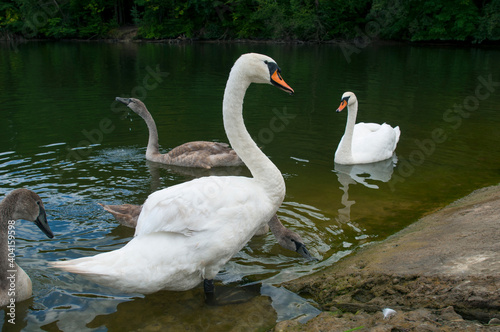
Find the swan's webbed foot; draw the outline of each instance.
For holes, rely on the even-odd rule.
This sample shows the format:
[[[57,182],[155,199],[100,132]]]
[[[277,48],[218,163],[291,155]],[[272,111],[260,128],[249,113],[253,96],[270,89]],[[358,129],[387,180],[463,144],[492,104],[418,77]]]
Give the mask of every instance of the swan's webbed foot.
[[[215,296],[215,289],[213,281],[213,279],[204,279],[203,283],[205,296],[205,302],[209,305],[215,305],[217,304]]]

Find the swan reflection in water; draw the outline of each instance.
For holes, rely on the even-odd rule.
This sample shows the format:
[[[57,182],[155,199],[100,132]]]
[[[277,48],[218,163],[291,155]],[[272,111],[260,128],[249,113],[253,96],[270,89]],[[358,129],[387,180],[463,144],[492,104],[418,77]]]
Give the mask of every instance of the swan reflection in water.
[[[380,189],[376,184],[369,183],[367,180],[386,182],[390,181],[393,173],[393,170],[397,162],[397,156],[394,154],[391,158],[381,161],[373,163],[363,164],[344,165],[336,163],[334,169],[339,177],[339,182],[343,185],[345,185],[346,178],[339,176],[341,173],[346,175],[356,182],[373,189]]]
[[[365,164],[344,165],[336,163],[334,169],[337,175],[339,181],[342,186],[340,188],[344,193],[342,196],[341,201],[344,207],[338,210],[339,214],[339,221],[350,224],[350,210],[355,201],[349,200],[348,193],[349,185],[359,183],[371,189],[379,189],[379,186],[370,182],[372,181],[389,182],[392,176],[394,168],[397,162],[397,156],[394,154],[391,158],[381,161],[373,163]]]

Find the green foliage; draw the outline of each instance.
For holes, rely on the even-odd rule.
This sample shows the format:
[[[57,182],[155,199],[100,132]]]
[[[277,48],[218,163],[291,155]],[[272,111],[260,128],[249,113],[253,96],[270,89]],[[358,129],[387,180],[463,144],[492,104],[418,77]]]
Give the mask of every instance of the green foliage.
[[[254,6],[254,10],[245,18],[245,22],[241,31],[238,31],[238,37],[243,38],[258,38],[271,39],[276,36],[284,37],[288,34],[288,30],[286,28],[287,23],[286,20],[287,16],[285,12],[285,8],[278,1],[272,0],[256,0]]]
[[[409,24],[409,28],[411,35],[411,40],[415,41],[420,40],[464,40],[472,35],[476,29],[476,23],[478,19],[478,12],[477,8],[472,1],[413,1],[415,2],[411,8],[410,13],[411,22]]]
[[[137,6],[138,5],[134,5],[134,7],[132,7],[131,12],[132,20],[135,25],[141,25],[142,21],[142,14],[139,10]]]
[[[39,30],[45,35],[50,38],[60,39],[63,38],[68,38],[75,37],[77,32],[75,28],[68,27],[59,16],[54,18],[47,19],[47,24]]]
[[[21,25],[21,16],[19,10],[14,3],[10,2],[0,2],[0,32],[7,34],[17,30],[17,27]]]
[[[349,332],[363,329],[365,328],[364,326],[361,326],[351,329],[345,331],[345,332]]]
[[[109,14],[113,10],[114,2],[107,0],[94,0],[88,1],[70,0],[69,13],[76,26],[77,36],[80,38],[91,38],[104,36],[112,27],[116,26],[116,17]]]
[[[318,2],[320,3],[318,16],[320,21],[324,25],[325,33],[324,40],[330,40],[335,38],[346,39],[352,39],[358,36],[359,32],[355,31],[361,29],[367,24],[366,16],[368,15],[372,1],[368,0],[351,0],[347,1],[337,0],[332,1],[326,0]],[[335,12],[335,16],[331,14]]]
[[[103,22],[100,14],[104,11],[104,8],[94,0],[92,0],[84,6],[78,13],[79,13],[78,17],[80,21],[79,36],[83,38],[91,37],[94,35],[101,35],[103,28]]]
[[[477,42],[481,42],[485,40],[489,40],[496,41],[500,40],[500,0],[494,0],[484,6],[483,14],[479,19],[479,26],[477,32],[474,36]]]
[[[0,14],[1,12],[0,21],[0,26],[8,26],[11,24],[20,20],[20,16],[19,11],[14,4],[15,3],[7,2],[1,2],[0,5]]]
[[[0,32],[21,35],[27,38],[43,37],[56,39],[73,37],[80,38],[91,38],[104,37],[110,29],[122,24],[136,24],[139,28],[138,37],[149,39],[171,38],[226,39],[243,38],[258,39],[326,41],[334,39],[351,39],[360,38],[423,41],[433,40],[479,42],[500,40],[500,0],[473,1],[469,0],[255,0],[124,0],[117,1],[104,0],[0,0]]]
[[[382,25],[380,36],[384,38],[409,40],[413,41],[432,40],[448,40],[463,41],[468,39],[472,39],[477,29],[477,23],[479,19],[479,11],[473,1],[469,0],[462,0],[458,1],[450,0],[445,1],[423,0],[412,0],[408,1],[390,0],[375,0],[369,17],[378,20]]]
[[[141,0],[135,2],[139,5],[143,5],[144,11],[142,18],[141,28],[139,31],[139,37],[151,39],[166,38],[174,38],[182,34],[184,30],[189,29],[184,22],[181,22],[184,14],[184,7],[187,3],[183,5],[182,1],[168,0]]]

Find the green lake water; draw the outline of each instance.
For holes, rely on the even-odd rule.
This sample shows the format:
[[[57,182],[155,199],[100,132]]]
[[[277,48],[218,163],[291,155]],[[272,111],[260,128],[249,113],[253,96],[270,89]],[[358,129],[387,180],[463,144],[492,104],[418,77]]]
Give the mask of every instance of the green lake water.
[[[447,46],[369,45],[347,56],[339,45],[263,44],[228,44],[44,43],[33,42],[19,45],[0,44],[0,196],[20,187],[31,188],[43,198],[55,239],[48,239],[33,225],[25,221],[17,222],[17,261],[32,278],[34,298],[16,306],[16,325],[8,324],[5,309],[0,320],[4,330],[86,331],[163,330],[219,331],[267,328],[278,320],[316,313],[307,301],[275,285],[279,283],[321,270],[368,243],[383,240],[421,217],[479,188],[500,183],[500,49]],[[217,307],[206,307],[201,287],[188,292],[161,292],[149,295],[119,293],[72,274],[49,268],[46,262],[92,255],[120,248],[131,239],[134,230],[121,226],[97,204],[142,204],[151,192],[205,175],[250,174],[245,167],[209,171],[173,168],[145,161],[148,132],[143,120],[114,101],[115,96],[142,98],[156,120],[162,152],[189,141],[204,140],[227,142],[221,119],[222,97],[229,71],[238,56],[249,51],[267,54],[278,62],[284,79],[296,92],[292,97],[269,85],[252,85],[246,93],[244,108],[245,123],[251,135],[284,174],[288,193],[278,214],[284,225],[300,234],[318,262],[308,262],[280,247],[271,233],[254,239],[219,272],[216,288],[222,292],[241,292],[247,299],[243,303]],[[396,152],[396,167],[392,160],[374,165],[342,166],[333,163],[333,156],[345,128],[347,113],[335,113],[344,91],[353,91],[359,99],[358,122],[385,122],[401,128],[401,137]]]

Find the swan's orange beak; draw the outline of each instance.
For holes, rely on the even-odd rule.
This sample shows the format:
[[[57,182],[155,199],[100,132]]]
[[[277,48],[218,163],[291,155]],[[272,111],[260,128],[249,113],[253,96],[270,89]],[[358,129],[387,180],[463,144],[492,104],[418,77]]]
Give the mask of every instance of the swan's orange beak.
[[[343,99],[345,100],[342,100],[340,105],[336,111],[337,112],[341,112],[347,105],[347,100]]]
[[[290,93],[290,95],[293,95],[294,94],[294,90],[283,80],[277,68],[271,76],[271,83],[279,88],[284,91]]]

